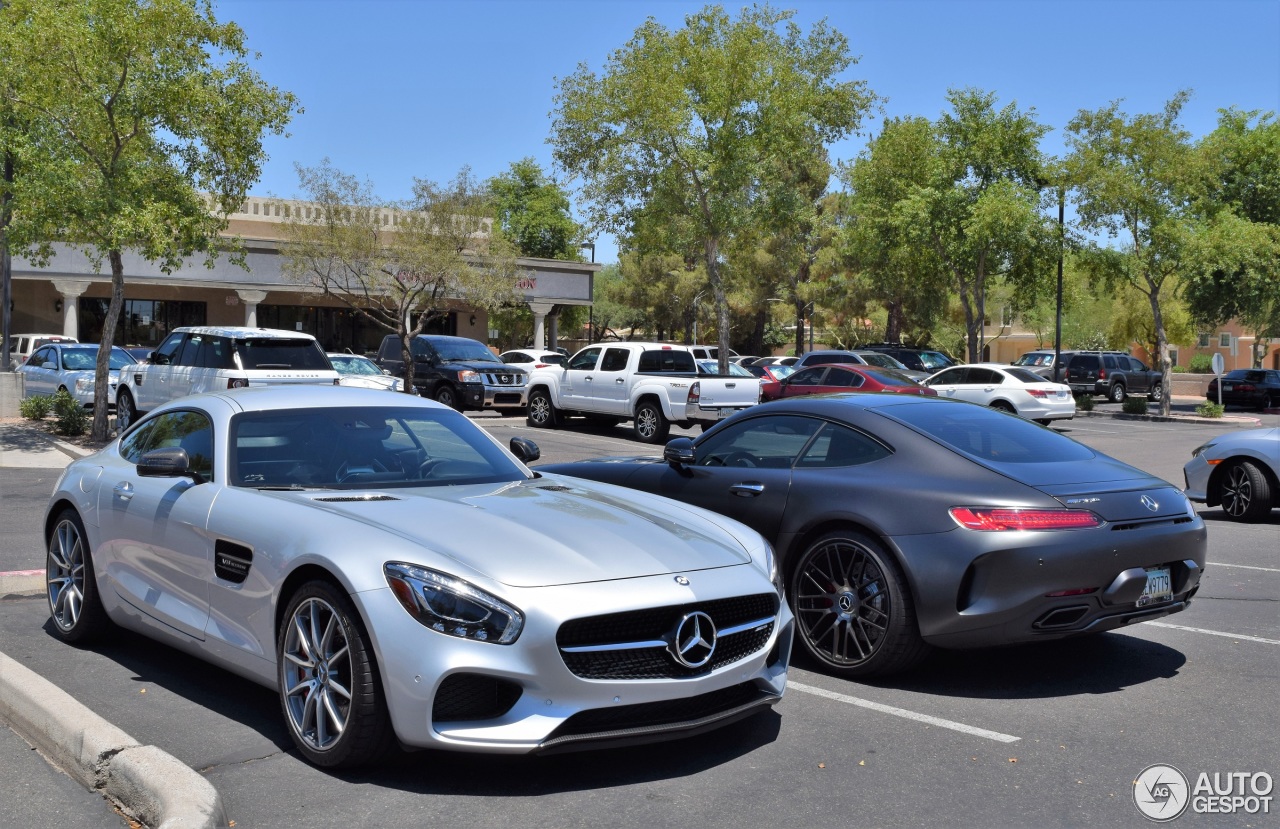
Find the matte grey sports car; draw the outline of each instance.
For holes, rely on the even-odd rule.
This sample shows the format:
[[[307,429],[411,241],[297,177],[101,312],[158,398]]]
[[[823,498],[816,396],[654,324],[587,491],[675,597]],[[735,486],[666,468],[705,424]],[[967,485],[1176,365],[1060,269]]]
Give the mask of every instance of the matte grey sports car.
[[[1190,503],[1176,487],[1021,418],[970,403],[917,396],[846,394],[780,400],[762,404],[722,422],[695,441],[678,437],[667,444],[663,458],[617,458],[540,466],[538,470],[614,483],[708,508],[750,525],[775,543],[802,643],[826,667],[849,676],[884,674],[915,664],[931,645],[960,648],[1052,639],[1107,630],[1183,610],[1196,591],[1205,562],[1206,530]]]
[[[46,515],[48,595],[56,635],[68,641],[86,640],[118,623],[278,690],[289,732],[302,755],[320,766],[358,765],[394,745],[512,753],[540,752],[683,736],[725,724],[778,702],[785,688],[793,626],[768,542],[737,521],[628,490],[532,473],[490,436],[457,412],[433,402],[374,390],[316,386],[243,389],[188,397],[156,408],[107,449],[71,464],[58,482]],[[537,458],[537,446],[516,438],[512,448],[524,461]]]

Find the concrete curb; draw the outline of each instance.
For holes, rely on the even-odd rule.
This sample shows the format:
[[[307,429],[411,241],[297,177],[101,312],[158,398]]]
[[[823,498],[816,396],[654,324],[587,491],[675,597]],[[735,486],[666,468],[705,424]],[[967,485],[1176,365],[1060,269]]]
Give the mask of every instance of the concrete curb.
[[[144,746],[39,675],[0,652],[0,719],[82,784],[111,798],[130,816],[155,829],[214,829],[228,825],[220,794],[205,778],[155,746]]]

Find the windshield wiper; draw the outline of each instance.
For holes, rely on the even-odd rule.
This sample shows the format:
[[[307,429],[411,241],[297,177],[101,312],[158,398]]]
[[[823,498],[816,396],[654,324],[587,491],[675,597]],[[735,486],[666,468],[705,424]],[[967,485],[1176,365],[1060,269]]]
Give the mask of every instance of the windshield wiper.
[[[265,485],[253,487],[260,491],[302,491],[329,488],[325,486],[315,485],[288,484],[286,485]]]

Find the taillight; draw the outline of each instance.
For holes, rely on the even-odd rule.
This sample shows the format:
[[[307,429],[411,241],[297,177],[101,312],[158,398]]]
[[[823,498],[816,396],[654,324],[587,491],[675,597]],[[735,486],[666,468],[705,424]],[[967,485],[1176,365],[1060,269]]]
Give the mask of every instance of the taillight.
[[[1048,396],[1048,392],[1044,390],[1036,389],[1027,389],[1028,394],[1033,397],[1039,399],[1046,399]]]
[[[1099,369],[1098,378],[1100,380],[1104,379],[1108,376],[1105,368],[1101,368],[1103,369]]]
[[[695,381],[690,388],[686,403],[695,404],[700,401],[700,382]]]
[[[228,389],[243,388],[248,387],[249,384],[247,378],[233,378],[228,380],[227,387]]]
[[[1099,516],[1087,510],[968,507],[956,507],[949,510],[952,517],[960,526],[976,531],[1036,531],[1093,528],[1100,526],[1103,522]]]

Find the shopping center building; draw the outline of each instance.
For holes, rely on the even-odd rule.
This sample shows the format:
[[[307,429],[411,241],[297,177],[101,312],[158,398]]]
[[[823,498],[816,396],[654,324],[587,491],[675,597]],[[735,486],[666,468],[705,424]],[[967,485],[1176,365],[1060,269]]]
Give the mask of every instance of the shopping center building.
[[[249,196],[238,213],[231,214],[225,236],[241,238],[245,254],[245,268],[221,254],[210,269],[199,254],[170,274],[133,252],[124,254],[125,300],[116,344],[145,346],[158,344],[174,328],[184,325],[245,325],[302,331],[316,336],[328,351],[375,352],[386,331],[357,314],[337,298],[327,297],[285,275],[281,250],[285,222],[311,207],[305,202]],[[99,342],[111,291],[111,276],[105,259],[100,270],[81,252],[60,243],[46,268],[19,257],[12,258],[11,334],[48,333],[74,336],[82,342]],[[599,264],[522,257],[517,289],[534,316],[534,347],[548,347],[558,341],[558,314],[567,306],[591,304],[593,278]],[[450,300],[447,314],[430,331],[470,337],[487,343],[491,337],[486,311]],[[388,229],[395,226],[398,214],[389,208],[381,218]]]

